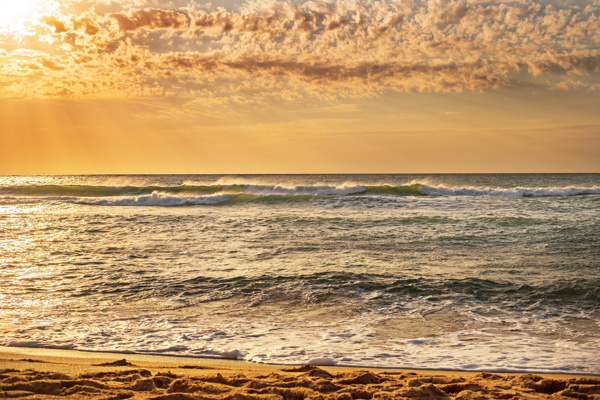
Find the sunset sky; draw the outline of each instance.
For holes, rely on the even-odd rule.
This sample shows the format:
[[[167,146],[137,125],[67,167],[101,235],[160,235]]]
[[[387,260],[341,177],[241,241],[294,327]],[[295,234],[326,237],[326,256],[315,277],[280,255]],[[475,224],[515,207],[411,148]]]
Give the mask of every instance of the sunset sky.
[[[193,0],[0,0],[0,174],[159,173],[319,173],[504,172],[600,172],[600,0],[519,1],[441,0],[332,0],[326,1],[228,0],[208,2]]]

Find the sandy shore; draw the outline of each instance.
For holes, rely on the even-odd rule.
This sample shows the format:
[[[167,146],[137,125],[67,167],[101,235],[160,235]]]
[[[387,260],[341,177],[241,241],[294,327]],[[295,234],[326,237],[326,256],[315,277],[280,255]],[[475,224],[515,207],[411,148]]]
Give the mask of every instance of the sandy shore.
[[[301,366],[296,367],[258,364],[241,361],[84,352],[75,351],[0,347],[0,398],[54,398],[58,396],[73,398],[184,400],[190,399],[273,400],[333,399],[340,400],[363,399],[490,399],[553,398],[600,399],[600,376],[555,374],[504,374],[450,371]]]

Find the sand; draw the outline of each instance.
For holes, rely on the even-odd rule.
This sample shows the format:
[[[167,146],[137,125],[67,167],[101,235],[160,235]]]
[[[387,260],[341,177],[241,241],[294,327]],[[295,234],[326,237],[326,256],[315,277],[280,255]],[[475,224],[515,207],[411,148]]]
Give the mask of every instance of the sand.
[[[0,398],[54,398],[58,396],[75,399],[128,399],[182,400],[193,399],[269,400],[334,399],[340,400],[363,399],[527,399],[551,398],[600,399],[600,376],[556,374],[508,374],[450,371],[332,367],[267,365],[240,361],[72,351],[0,347]]]

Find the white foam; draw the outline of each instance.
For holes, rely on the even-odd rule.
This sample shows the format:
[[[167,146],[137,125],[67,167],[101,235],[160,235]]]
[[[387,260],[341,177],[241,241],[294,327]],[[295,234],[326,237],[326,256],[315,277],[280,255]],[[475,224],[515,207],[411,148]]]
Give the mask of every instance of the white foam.
[[[145,349],[139,350],[138,348],[137,352],[144,353],[148,353],[159,354],[163,353],[167,354],[171,354],[180,352],[184,352],[188,350],[188,346],[178,345],[173,345],[173,346],[157,348]]]
[[[221,358],[234,360],[243,359],[246,355],[240,351],[236,349],[235,350],[218,352],[211,352],[215,355]]]
[[[467,369],[478,370],[575,371],[597,373],[600,369],[600,363],[593,355],[599,344],[597,339],[583,341],[559,335],[550,340],[543,334],[534,333],[544,321],[513,331],[508,324],[470,324],[462,329],[428,336],[403,337],[398,325],[382,332],[381,320],[392,316],[387,313],[380,315],[368,312],[330,322],[326,321],[301,319],[290,325],[266,318],[259,325],[252,317],[212,315],[208,312],[200,312],[181,319],[174,314],[159,316],[153,315],[139,316],[133,325],[129,319],[114,320],[104,317],[102,331],[81,320],[65,320],[41,330],[36,325],[0,335],[0,345],[52,348],[72,348],[84,350],[184,355],[272,363],[307,364],[324,366],[341,365],[415,368]]]
[[[573,187],[558,187],[536,188],[525,188],[521,187],[513,188],[480,188],[474,187],[452,188],[441,186],[431,186],[423,185],[420,190],[421,193],[430,196],[482,196],[505,197],[563,197],[581,195],[600,194],[600,187],[581,188]]]
[[[64,349],[66,350],[75,348],[73,347],[75,346],[71,343],[60,344],[43,341],[30,341],[25,340],[21,341],[11,341],[6,344],[6,346],[11,347],[37,348],[56,349]]]
[[[333,366],[337,365],[337,361],[331,358],[327,357],[321,357],[319,358],[315,358],[308,361],[307,363],[311,365],[322,366]]]
[[[230,200],[237,196],[236,194],[228,194],[197,196],[179,196],[169,195],[158,192],[151,193],[153,194],[133,197],[123,197],[116,199],[90,199],[78,200],[79,203],[92,205],[115,206],[163,206],[167,207],[172,206],[209,205],[219,204]]]
[[[261,195],[315,195],[323,196],[344,195],[363,193],[367,190],[364,186],[357,185],[349,186],[344,185],[340,186],[317,185],[311,186],[296,186],[288,187],[281,185],[270,186],[260,185],[243,185],[243,188],[246,193]]]

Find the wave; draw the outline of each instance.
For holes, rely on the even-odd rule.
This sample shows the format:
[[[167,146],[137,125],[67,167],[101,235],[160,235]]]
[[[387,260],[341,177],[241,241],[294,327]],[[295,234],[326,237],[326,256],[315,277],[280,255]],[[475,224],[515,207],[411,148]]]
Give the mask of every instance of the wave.
[[[158,186],[154,185],[146,186],[104,186],[82,185],[17,185],[13,186],[0,187],[0,194],[24,196],[66,196],[89,197],[101,197],[151,194],[156,191],[175,194],[180,193],[202,193],[209,194],[218,192],[223,190],[220,186],[210,185],[190,185],[168,186]]]
[[[151,193],[153,194],[143,196],[122,198],[111,200],[102,199],[100,200],[85,200],[75,201],[78,203],[91,205],[114,206],[162,206],[166,207],[173,206],[215,205],[226,202],[236,197],[236,194],[228,194],[201,196],[172,196],[156,192]]]
[[[449,188],[442,186],[432,186],[422,185],[420,188],[420,194],[431,196],[482,196],[505,197],[563,197],[583,195],[596,195],[600,194],[600,187],[557,187],[535,188],[526,188],[522,187],[512,188],[473,188],[469,187],[459,188]]]
[[[404,185],[299,185],[295,186],[255,184],[217,184],[197,185],[185,184],[177,186],[102,186],[80,185],[17,185],[0,187],[0,194],[4,202],[13,202],[32,201],[35,197],[39,201],[61,201],[94,205],[135,206],[179,206],[233,204],[253,202],[268,203],[281,203],[309,201],[316,198],[347,197],[358,197],[370,199],[385,199],[401,197],[450,197],[465,196],[478,197],[482,196],[497,197],[562,197],[600,194],[600,187],[551,187],[535,188],[519,187],[515,188],[463,187],[432,186],[412,182]]]
[[[302,307],[312,304],[336,304],[347,299],[360,300],[373,307],[405,308],[418,303],[420,308],[428,309],[433,306],[452,304],[458,307],[469,303],[476,308],[494,298],[494,303],[507,309],[520,310],[526,307],[539,308],[540,304],[553,308],[561,307],[565,310],[570,307],[577,307],[581,311],[597,311],[596,305],[600,298],[599,279],[564,279],[534,284],[469,277],[458,279],[445,279],[345,272],[317,272],[297,275],[269,275],[241,276],[222,278],[205,276],[187,277],[177,282],[177,292],[170,285],[152,290],[140,287],[138,294],[131,291],[130,295],[145,298],[159,294],[166,297],[177,293],[178,299],[191,305],[229,300],[236,300],[250,307],[281,302]]]

